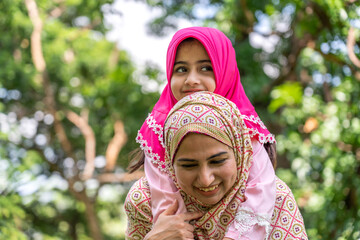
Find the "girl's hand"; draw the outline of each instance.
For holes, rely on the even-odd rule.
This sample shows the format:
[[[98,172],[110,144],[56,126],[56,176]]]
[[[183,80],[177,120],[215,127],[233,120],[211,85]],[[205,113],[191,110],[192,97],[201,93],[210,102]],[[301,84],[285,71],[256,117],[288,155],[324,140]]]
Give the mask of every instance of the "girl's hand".
[[[176,215],[175,214],[178,208],[178,203],[176,199],[175,201],[169,208],[159,215],[157,222],[153,226],[152,230],[145,236],[144,240],[150,240],[173,239],[182,240],[195,239],[193,234],[194,228],[188,221],[199,218],[204,214],[200,212],[188,212]]]

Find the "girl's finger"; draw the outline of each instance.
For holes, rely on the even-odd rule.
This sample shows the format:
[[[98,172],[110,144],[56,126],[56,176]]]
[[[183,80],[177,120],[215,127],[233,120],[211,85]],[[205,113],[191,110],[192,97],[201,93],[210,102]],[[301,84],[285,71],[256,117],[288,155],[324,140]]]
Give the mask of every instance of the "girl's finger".
[[[195,219],[197,219],[203,216],[205,214],[201,212],[187,212],[182,214],[181,214],[184,221],[189,221]]]
[[[163,215],[161,214],[166,215],[173,215],[177,212],[178,208],[178,201],[175,199],[174,203],[167,209],[162,213],[160,214]]]

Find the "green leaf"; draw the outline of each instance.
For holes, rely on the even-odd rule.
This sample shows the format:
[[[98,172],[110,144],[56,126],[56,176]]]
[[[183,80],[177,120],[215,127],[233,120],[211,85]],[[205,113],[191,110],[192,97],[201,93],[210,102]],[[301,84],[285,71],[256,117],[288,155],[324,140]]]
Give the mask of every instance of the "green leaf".
[[[268,108],[270,112],[274,112],[278,110],[280,108],[284,106],[293,106],[301,103],[302,99],[302,92],[303,94],[302,86],[298,83],[290,82],[288,82],[274,88],[271,93],[271,101]]]

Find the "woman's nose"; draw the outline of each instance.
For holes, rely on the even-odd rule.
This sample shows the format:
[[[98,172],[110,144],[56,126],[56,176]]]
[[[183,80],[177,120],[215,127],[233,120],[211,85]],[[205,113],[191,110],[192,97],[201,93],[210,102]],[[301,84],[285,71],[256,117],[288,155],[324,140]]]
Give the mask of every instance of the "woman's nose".
[[[198,187],[207,187],[211,185],[214,182],[215,178],[214,174],[213,173],[210,168],[204,167],[200,169],[198,176],[198,182],[200,186]]]
[[[197,72],[194,70],[192,70],[192,72],[191,70],[187,76],[187,80],[186,78],[185,83],[186,84],[190,86],[194,86],[199,84],[200,82]]]

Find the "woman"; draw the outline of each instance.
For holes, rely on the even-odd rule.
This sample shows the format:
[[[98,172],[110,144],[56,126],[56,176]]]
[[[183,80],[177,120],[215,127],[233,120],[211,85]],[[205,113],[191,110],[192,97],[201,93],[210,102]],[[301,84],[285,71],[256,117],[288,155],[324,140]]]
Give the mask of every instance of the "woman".
[[[135,183],[129,193],[125,203],[125,207],[128,217],[128,226],[126,234],[128,239],[223,239],[228,230],[229,224],[235,224],[236,228],[230,239],[255,239],[245,236],[249,228],[266,227],[266,236],[258,239],[268,239],[269,235],[273,239],[307,239],[302,218],[291,193],[284,183],[278,180],[277,199],[259,199],[259,201],[275,201],[275,208],[272,218],[259,214],[252,209],[244,207],[247,199],[247,189],[252,180],[249,172],[253,159],[253,150],[250,138],[251,134],[243,119],[244,117],[234,103],[216,94],[208,92],[199,92],[188,96],[179,101],[170,112],[166,120],[164,129],[165,159],[166,170],[180,192],[186,207],[187,213],[178,215],[174,215],[177,209],[177,202],[159,216],[154,225],[151,210],[151,196],[146,177]]]

